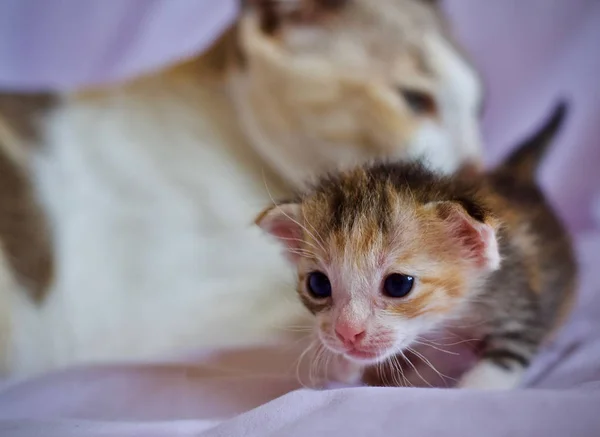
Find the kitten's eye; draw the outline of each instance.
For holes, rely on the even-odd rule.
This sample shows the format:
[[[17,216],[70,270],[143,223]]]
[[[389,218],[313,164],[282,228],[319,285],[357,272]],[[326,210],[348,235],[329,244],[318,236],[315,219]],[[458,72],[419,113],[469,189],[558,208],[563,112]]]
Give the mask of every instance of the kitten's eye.
[[[323,299],[331,296],[331,284],[328,278],[324,273],[316,271],[309,274],[307,281],[308,290],[312,296],[318,299]]]
[[[404,297],[408,295],[412,289],[414,284],[414,278],[411,276],[395,273],[393,273],[386,277],[383,286],[383,291],[387,296],[395,298],[400,298]]]
[[[434,115],[437,111],[437,106],[435,100],[432,95],[426,92],[402,88],[400,91],[407,104],[414,113],[420,115]]]

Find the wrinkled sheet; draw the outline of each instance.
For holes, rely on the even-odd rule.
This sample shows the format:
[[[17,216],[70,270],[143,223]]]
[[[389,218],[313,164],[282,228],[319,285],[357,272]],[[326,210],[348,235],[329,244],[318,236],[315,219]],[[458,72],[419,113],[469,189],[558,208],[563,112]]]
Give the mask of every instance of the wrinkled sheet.
[[[542,352],[526,376],[525,389],[507,393],[491,393],[460,390],[429,389],[335,388],[319,392],[299,388],[294,376],[294,355],[291,350],[227,351],[207,353],[194,363],[138,364],[73,369],[29,381],[5,383],[0,390],[0,435],[12,436],[216,436],[311,436],[329,434],[336,436],[386,436],[403,434],[420,437],[445,435],[459,437],[524,435],[531,436],[600,436],[600,143],[600,88],[597,81],[600,68],[600,3],[595,0],[505,0],[501,2],[482,2],[478,0],[447,0],[445,5],[471,55],[486,77],[488,97],[484,120],[484,132],[490,164],[500,159],[519,138],[531,131],[545,117],[556,98],[567,95],[573,104],[572,116],[543,167],[541,182],[574,234],[582,271],[579,302],[570,322],[555,341]],[[173,42],[158,46],[165,62],[178,49]],[[131,50],[127,62],[129,66],[136,64],[136,50]],[[159,22],[165,3],[148,22]],[[72,18],[87,19],[86,11],[80,8]],[[203,47],[207,33],[189,46]],[[162,28],[161,32],[172,33],[172,28]],[[200,29],[203,19],[196,17]],[[118,55],[110,56],[118,64]],[[145,62],[140,54],[139,66]],[[135,1],[119,0],[133,5]]]

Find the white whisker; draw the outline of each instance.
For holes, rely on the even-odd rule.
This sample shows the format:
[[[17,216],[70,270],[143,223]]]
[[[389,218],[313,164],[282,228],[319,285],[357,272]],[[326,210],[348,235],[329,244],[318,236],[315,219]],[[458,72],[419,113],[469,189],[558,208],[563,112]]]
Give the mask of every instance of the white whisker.
[[[417,368],[402,351],[400,353],[407,362],[412,368],[420,379],[426,384],[430,387],[433,387],[420,373]]]
[[[418,340],[415,340],[414,343],[429,347],[436,350],[450,355],[454,355],[456,356],[460,355],[459,353],[446,350],[439,347],[435,345],[422,342]]]
[[[318,339],[314,339],[301,354],[298,359],[297,361],[296,368],[296,377],[301,386],[305,388],[310,388],[306,386],[302,380],[301,373],[300,374],[302,361],[307,354],[312,351],[313,347],[314,348],[318,341]]]
[[[442,373],[436,368],[433,365],[426,357],[419,352],[409,347],[408,350],[411,352],[419,358],[427,365],[441,378],[444,383],[446,383],[446,379],[451,379],[449,380],[455,381],[455,379],[448,376]]]

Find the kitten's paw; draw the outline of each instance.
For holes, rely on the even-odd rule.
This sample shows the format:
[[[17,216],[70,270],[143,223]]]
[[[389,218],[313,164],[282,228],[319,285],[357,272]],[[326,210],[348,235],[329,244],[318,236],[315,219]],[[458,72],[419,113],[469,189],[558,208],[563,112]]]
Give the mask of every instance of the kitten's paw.
[[[516,388],[520,383],[524,370],[522,367],[507,369],[501,367],[490,361],[484,360],[477,364],[464,375],[459,381],[456,388],[461,388],[485,390],[508,390]]]

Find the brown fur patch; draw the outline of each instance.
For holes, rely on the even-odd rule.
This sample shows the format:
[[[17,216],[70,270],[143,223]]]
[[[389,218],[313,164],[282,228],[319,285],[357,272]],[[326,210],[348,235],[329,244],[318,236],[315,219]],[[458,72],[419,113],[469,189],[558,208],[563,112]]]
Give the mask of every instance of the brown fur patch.
[[[21,94],[0,92],[0,117],[16,135],[19,139],[26,140],[27,144],[36,145],[40,133],[38,124],[39,117],[56,105],[56,97],[49,94]]]
[[[568,289],[566,296],[563,301],[559,304],[559,308],[557,314],[556,319],[551,329],[547,335],[545,340],[550,341],[555,336],[556,332],[560,330],[565,324],[568,320],[571,314],[575,304],[577,295],[576,290],[576,286],[574,282]]]
[[[18,168],[4,155],[0,152],[0,243],[6,254],[7,261],[18,281],[22,284],[33,299],[38,302],[42,301],[45,296],[51,282],[53,273],[53,256],[46,222],[41,209],[34,199],[29,182],[23,172]]]
[[[4,135],[0,135],[0,243],[6,253],[7,260],[16,278],[24,287],[34,300],[40,302],[44,298],[52,279],[53,271],[53,255],[46,220],[40,207],[36,202],[27,171],[29,150],[40,142],[41,132],[38,123],[40,117],[54,106],[56,100],[51,95],[31,95],[0,93],[0,122],[5,130]]]

